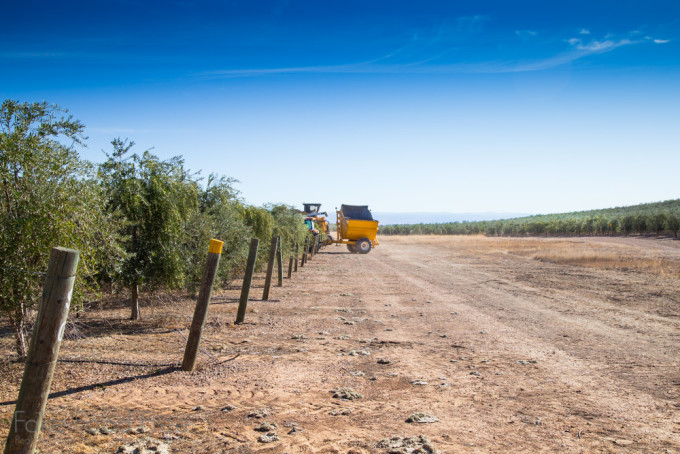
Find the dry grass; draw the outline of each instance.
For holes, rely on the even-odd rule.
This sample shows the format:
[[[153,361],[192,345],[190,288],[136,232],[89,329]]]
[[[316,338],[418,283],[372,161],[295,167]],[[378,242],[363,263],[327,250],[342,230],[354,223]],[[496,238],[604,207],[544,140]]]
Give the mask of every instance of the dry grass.
[[[579,248],[570,248],[572,249],[537,251],[530,256],[535,259],[546,262],[612,270],[632,270],[670,277],[680,277],[680,261],[664,258],[653,258],[628,255],[617,252],[605,251],[598,252],[585,250],[579,250]]]
[[[680,255],[675,252],[662,251],[654,248],[633,247],[629,245],[597,242],[597,239],[571,238],[498,238],[479,236],[422,236],[426,243],[453,246],[458,253],[471,254],[511,254],[530,258],[544,262],[609,270],[633,271],[674,278],[680,278]],[[408,242],[409,236],[399,237],[399,242]]]

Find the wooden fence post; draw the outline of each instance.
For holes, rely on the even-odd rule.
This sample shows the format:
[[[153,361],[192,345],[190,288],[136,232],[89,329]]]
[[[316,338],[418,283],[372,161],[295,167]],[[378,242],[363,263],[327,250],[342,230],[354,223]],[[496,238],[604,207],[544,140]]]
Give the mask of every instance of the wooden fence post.
[[[66,324],[79,257],[79,251],[58,247],[52,248],[43,290],[42,299],[35,324],[15,410],[4,452],[6,454],[31,454],[35,452],[41,428],[45,408]]]
[[[250,244],[249,255],[247,261],[238,309],[237,316],[235,324],[239,324],[243,323],[246,311],[248,301],[257,254],[259,242],[259,239],[253,237]]]
[[[278,242],[278,236],[272,236],[270,247],[270,252],[267,270],[265,279],[264,288],[262,299],[264,301],[268,300],[269,295],[274,264],[276,257],[277,248]]]
[[[309,244],[309,237],[306,237],[301,261],[301,267],[304,267],[307,261],[307,257]]]
[[[201,339],[202,333],[206,319],[214,281],[218,267],[223,245],[223,242],[212,238],[210,242],[208,256],[203,272],[202,281],[186,347],[182,364],[182,370],[187,371],[193,371],[195,368],[196,359]]]
[[[294,263],[294,257],[291,255],[289,259],[288,269],[287,274],[287,278],[290,279],[292,278],[292,274]]]
[[[294,268],[294,272],[296,272],[298,271],[298,267],[299,249],[299,245],[296,241],[295,246],[295,251]]]
[[[282,288],[283,284],[283,263],[282,242],[281,238],[279,235],[277,246],[277,254],[276,258],[277,264],[277,286]]]

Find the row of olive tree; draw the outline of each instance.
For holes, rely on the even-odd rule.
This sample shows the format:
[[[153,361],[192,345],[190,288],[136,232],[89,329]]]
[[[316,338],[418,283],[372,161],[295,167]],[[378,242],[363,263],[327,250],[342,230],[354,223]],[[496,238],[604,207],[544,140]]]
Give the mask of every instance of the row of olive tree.
[[[483,234],[493,236],[562,236],[625,235],[670,235],[677,237],[680,230],[680,200],[669,201],[635,206],[595,211],[533,216],[503,220],[430,224],[392,225],[381,227],[381,235],[443,234]]]
[[[215,285],[224,285],[244,268],[249,237],[258,237],[265,246],[273,234],[281,235],[286,245],[302,242],[307,233],[301,213],[291,207],[282,205],[260,207],[248,206],[238,196],[233,179],[212,175],[204,181],[187,169],[181,156],[164,161],[147,150],[139,154],[133,151],[134,142],[116,138],[104,164],[95,165],[79,158],[76,147],[85,146],[84,125],[67,114],[66,110],[44,103],[23,103],[8,100],[2,103],[0,118],[0,310],[7,316],[16,336],[17,353],[22,357],[26,354],[26,336],[30,328],[31,314],[39,298],[41,274],[46,268],[50,247],[57,245],[71,247],[81,250],[81,262],[73,299],[75,307],[106,282],[129,290],[132,319],[139,319],[139,294],[163,288],[196,290],[210,237],[226,241]]]

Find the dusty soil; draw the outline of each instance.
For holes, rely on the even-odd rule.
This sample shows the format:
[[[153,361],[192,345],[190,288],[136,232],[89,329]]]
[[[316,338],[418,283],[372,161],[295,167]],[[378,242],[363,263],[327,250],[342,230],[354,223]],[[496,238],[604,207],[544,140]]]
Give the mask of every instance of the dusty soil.
[[[269,302],[256,301],[261,291],[261,278],[252,293],[245,325],[233,326],[239,290],[224,291],[213,298],[197,371],[189,373],[178,370],[194,302],[178,297],[143,309],[143,322],[127,321],[125,307],[92,310],[75,322],[77,338],[64,341],[46,412],[45,428],[39,444],[42,453],[133,452],[131,446],[156,446],[157,451],[208,453],[231,452],[328,452],[351,453],[384,452],[432,452],[680,452],[680,280],[666,273],[630,268],[606,269],[549,262],[527,256],[524,240],[453,237],[387,237],[367,256],[348,254],[343,247],[329,247],[277,289]],[[679,242],[625,238],[538,240],[544,250],[567,247],[625,251],[628,257],[658,257],[673,265],[680,257]],[[9,360],[12,340],[10,331],[0,327],[0,440],[7,434],[23,366]],[[427,437],[386,441],[389,437]]]

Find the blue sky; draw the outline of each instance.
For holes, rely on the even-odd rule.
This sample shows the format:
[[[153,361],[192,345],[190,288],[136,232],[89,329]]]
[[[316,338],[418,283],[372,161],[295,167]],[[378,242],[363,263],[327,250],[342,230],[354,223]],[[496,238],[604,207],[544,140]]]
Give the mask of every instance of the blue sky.
[[[677,172],[680,160],[680,2],[674,1],[506,1],[269,1],[129,1],[15,2],[3,6],[4,23],[0,31],[0,97],[29,101],[46,100],[67,108],[87,126],[88,145],[82,157],[99,162],[115,136],[135,140],[138,152],[151,147],[163,158],[183,154],[190,169],[236,177],[243,196],[249,203],[319,201],[329,210],[341,203],[368,204],[376,211],[518,212],[543,213],[605,207],[678,198]]]

